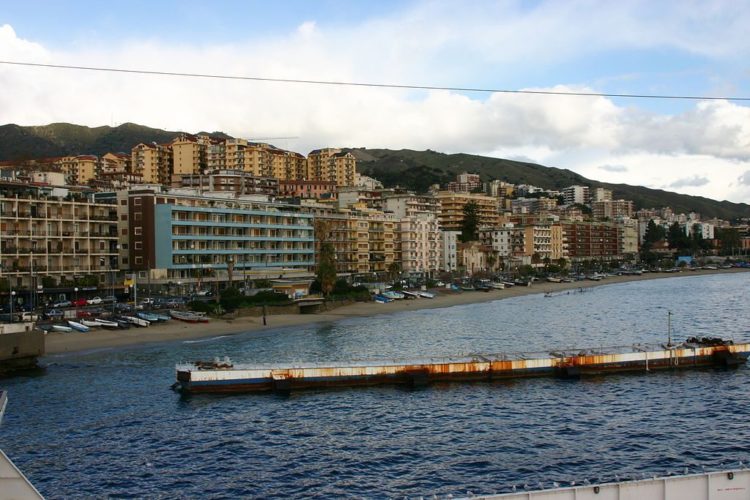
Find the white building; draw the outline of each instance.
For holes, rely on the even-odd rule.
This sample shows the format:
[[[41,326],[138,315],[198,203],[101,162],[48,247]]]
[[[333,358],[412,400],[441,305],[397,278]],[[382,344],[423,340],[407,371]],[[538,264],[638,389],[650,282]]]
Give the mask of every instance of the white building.
[[[578,204],[588,204],[590,201],[590,194],[588,186],[582,186],[574,185],[563,189],[562,192],[564,199],[565,205]]]

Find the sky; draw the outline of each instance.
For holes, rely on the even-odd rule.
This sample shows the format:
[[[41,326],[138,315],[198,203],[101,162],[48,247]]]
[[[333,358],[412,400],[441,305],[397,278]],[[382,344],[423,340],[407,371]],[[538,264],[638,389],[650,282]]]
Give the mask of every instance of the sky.
[[[614,94],[655,94],[750,98],[750,1],[597,1],[585,0],[359,1],[146,1],[77,2],[0,0],[0,61],[7,61],[259,77],[465,88],[572,91]],[[0,65],[0,124],[41,125],[61,121],[96,127],[130,122],[170,130],[224,132],[237,137],[262,140],[305,154],[319,147],[361,147],[461,152],[528,161],[571,170],[595,180],[636,185],[750,204],[750,100],[633,99],[333,86],[159,76]]]

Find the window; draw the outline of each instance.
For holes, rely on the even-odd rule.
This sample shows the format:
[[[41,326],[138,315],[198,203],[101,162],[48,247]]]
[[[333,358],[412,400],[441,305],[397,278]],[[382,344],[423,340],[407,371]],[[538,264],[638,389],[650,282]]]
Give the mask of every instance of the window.
[[[122,264],[127,265],[128,263],[128,257],[124,257],[120,260],[122,260]]]
[[[126,221],[128,220],[128,216],[127,214],[123,214],[120,216],[120,220],[122,221]]]
[[[142,265],[143,263],[143,257],[140,256],[136,256],[135,259],[135,264],[138,265]]]
[[[124,199],[122,200],[121,201],[121,205],[123,206],[127,206],[127,201],[128,200]]]
[[[142,219],[142,212],[135,212],[134,215],[134,221],[141,221]]]
[[[142,227],[140,226],[138,226],[134,228],[134,235],[142,235]]]
[[[141,241],[138,241],[134,242],[134,250],[142,250],[142,243]]]
[[[121,235],[126,236],[128,235],[128,232],[127,228],[125,228],[121,230]]]
[[[133,204],[136,206],[140,206],[142,203],[141,198],[139,197],[133,199]]]

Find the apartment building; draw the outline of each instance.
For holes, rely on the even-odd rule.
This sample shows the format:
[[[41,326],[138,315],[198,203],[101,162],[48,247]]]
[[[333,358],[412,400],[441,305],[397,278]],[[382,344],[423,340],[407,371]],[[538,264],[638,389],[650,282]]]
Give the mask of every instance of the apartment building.
[[[438,216],[442,230],[450,231],[460,231],[464,218],[464,208],[468,203],[472,202],[477,205],[480,222],[479,227],[494,227],[499,225],[500,221],[500,217],[498,211],[497,199],[485,195],[472,193],[456,193],[448,191],[440,191],[434,195],[439,205]]]
[[[172,149],[170,145],[161,145],[153,143],[150,144],[140,143],[133,148],[131,152],[131,166],[133,173],[140,176],[145,183],[154,184],[169,185],[171,180],[172,168],[173,160]]]
[[[55,197],[33,197],[4,194],[0,196],[0,277],[8,279],[11,287],[30,287],[39,285],[44,277],[52,278],[58,285],[62,279],[72,281],[78,277],[94,275],[100,283],[108,283],[108,275],[118,270],[117,257],[116,206],[108,203],[93,203],[84,199],[72,200]]]
[[[337,195],[336,185],[334,182],[326,181],[290,180],[278,180],[278,193],[280,197],[311,199],[324,199],[335,200]]]
[[[181,134],[171,142],[171,146],[173,161],[172,175],[184,175],[199,174],[208,167],[208,153],[207,149],[210,141],[209,137],[201,135],[197,136],[189,134]]]
[[[591,202],[612,201],[613,199],[613,194],[611,190],[604,188],[594,188],[591,193]]]
[[[482,187],[482,183],[479,174],[472,174],[464,172],[456,176],[456,180],[448,183],[446,189],[453,192],[471,192]]]
[[[65,176],[68,184],[73,185],[82,185],[86,184],[91,180],[95,178],[98,164],[98,158],[93,155],[80,155],[76,156],[63,157],[57,162]]]
[[[179,280],[183,283],[193,283],[208,276],[221,280],[236,278],[239,273],[252,272],[254,276],[266,277],[311,271],[314,266],[314,242],[313,217],[296,206],[222,197],[188,195],[152,190],[132,190],[127,195],[127,221],[128,259],[132,269],[162,280]]]
[[[351,153],[345,152],[337,148],[325,148],[311,151],[308,155],[307,160],[306,179],[313,180],[333,181],[339,186],[354,186],[356,177],[356,159]]]
[[[505,223],[500,226],[492,228],[486,228],[480,229],[479,234],[480,242],[491,249],[498,257],[506,258],[511,256],[513,247],[512,244],[512,236],[514,232],[518,232],[513,223]]]
[[[102,174],[122,174],[131,172],[131,155],[124,153],[114,153],[110,152],[105,154],[99,159],[99,163],[97,171],[97,178]]]
[[[437,217],[433,214],[424,213],[407,217],[397,217],[395,245],[395,261],[399,264],[402,271],[414,274],[429,274],[440,269],[441,259],[441,234]]]
[[[622,226],[614,223],[598,222],[562,222],[562,228],[568,255],[571,260],[583,260],[595,258],[621,258]]]
[[[412,193],[384,193],[381,204],[383,211],[391,213],[398,218],[411,217],[423,214],[431,214],[437,216],[439,209],[439,204],[436,198],[430,195],[419,195]]]
[[[590,190],[588,186],[573,185],[565,188],[561,191],[566,205],[577,204],[586,204],[590,203]]]
[[[191,174],[173,175],[172,187],[195,189],[201,192],[228,193],[234,193],[238,195],[246,195],[259,194],[269,196],[277,196],[279,192],[279,180],[271,177],[258,177],[241,170],[211,170],[203,174]]]
[[[452,272],[457,270],[459,265],[458,254],[459,237],[461,233],[460,231],[442,231],[442,255],[441,269],[447,272]]]
[[[634,212],[633,203],[631,200],[613,200],[594,201],[591,203],[592,215],[595,219],[608,219],[613,220],[624,217],[628,218],[632,217]]]

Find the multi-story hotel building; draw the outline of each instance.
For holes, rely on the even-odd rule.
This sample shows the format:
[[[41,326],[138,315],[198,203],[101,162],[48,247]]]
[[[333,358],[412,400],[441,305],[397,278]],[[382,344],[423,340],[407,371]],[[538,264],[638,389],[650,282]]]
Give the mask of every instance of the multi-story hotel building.
[[[301,211],[300,207],[233,198],[187,195],[149,190],[131,190],[127,195],[127,223],[128,257],[130,268],[143,273],[150,271],[150,276],[156,279],[179,280],[183,283],[190,283],[209,275],[222,279],[250,272],[268,277],[310,271],[314,266],[314,235],[312,215]]]
[[[335,200],[337,195],[336,184],[328,181],[289,180],[280,180],[278,183],[278,193],[280,197],[311,199],[324,199]]]
[[[313,180],[333,181],[339,186],[351,186],[355,185],[356,170],[356,158],[350,153],[342,151],[336,148],[325,148],[311,151],[308,155],[307,160],[307,168],[306,179]]]
[[[73,282],[75,278],[94,275],[100,283],[108,283],[112,272],[118,270],[117,257],[116,207],[108,203],[93,203],[84,199],[72,201],[57,197],[36,198],[22,197],[5,193],[0,195],[0,276],[9,280],[10,287],[31,287],[41,284],[40,278],[45,277],[53,278],[58,285],[62,279]]]
[[[99,165],[97,171],[97,178],[101,174],[122,174],[131,172],[131,155],[124,153],[113,153],[109,152],[102,156],[99,160]]]
[[[171,146],[173,161],[172,175],[183,175],[198,174],[208,167],[207,150],[210,141],[208,137],[200,135],[196,136],[189,134],[181,134],[172,141]]]
[[[609,200],[597,201],[591,202],[592,214],[595,219],[608,219],[612,220],[625,217],[629,218],[633,216],[633,201],[629,200]]]

